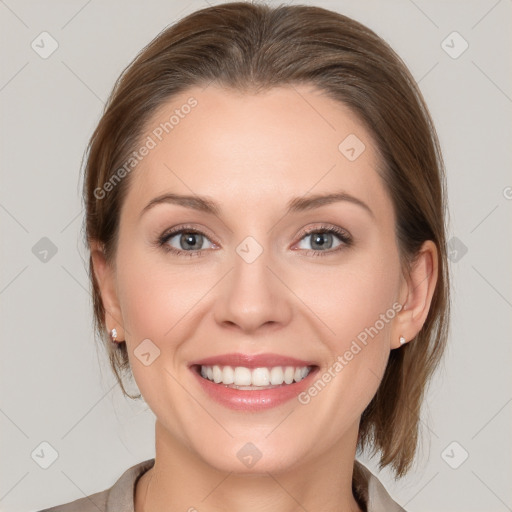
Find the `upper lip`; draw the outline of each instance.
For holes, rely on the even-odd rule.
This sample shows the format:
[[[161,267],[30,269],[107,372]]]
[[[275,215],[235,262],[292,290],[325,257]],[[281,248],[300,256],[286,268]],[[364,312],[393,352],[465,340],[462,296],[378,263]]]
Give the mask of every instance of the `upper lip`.
[[[316,366],[315,362],[308,360],[302,360],[287,356],[272,353],[254,354],[230,353],[213,356],[192,362],[191,366],[197,365],[206,366],[230,366],[235,367],[240,366],[250,368],[266,367],[285,366],[299,367]]]

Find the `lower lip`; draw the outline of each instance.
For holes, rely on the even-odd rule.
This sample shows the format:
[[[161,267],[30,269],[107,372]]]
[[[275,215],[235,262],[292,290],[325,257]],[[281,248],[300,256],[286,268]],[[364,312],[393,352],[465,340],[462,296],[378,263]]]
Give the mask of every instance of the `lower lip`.
[[[257,390],[238,390],[234,388],[227,387],[223,384],[217,384],[203,377],[193,367],[191,370],[198,380],[204,391],[213,399],[222,405],[234,410],[245,411],[257,411],[269,409],[283,404],[295,398],[309,386],[312,379],[319,368],[315,367],[310,372],[303,380],[288,385],[284,384],[273,388]]]

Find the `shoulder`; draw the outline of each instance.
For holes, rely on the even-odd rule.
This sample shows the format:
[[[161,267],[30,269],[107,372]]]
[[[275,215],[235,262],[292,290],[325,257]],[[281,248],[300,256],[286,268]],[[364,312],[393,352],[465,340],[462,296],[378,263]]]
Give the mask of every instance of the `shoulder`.
[[[378,512],[382,511],[391,512],[407,512],[404,508],[392,498],[384,486],[377,477],[364,465],[355,458],[354,469],[354,491],[359,495],[366,506],[367,512]]]
[[[134,512],[134,498],[135,484],[140,476],[154,465],[155,459],[153,458],[139,463],[127,469],[110,488],[104,490],[69,502],[41,510],[36,512],[117,512],[122,509],[125,512]]]
[[[105,490],[64,504],[59,505],[39,511],[37,512],[99,512],[97,511],[106,512],[107,508],[106,508],[108,496],[110,489]]]

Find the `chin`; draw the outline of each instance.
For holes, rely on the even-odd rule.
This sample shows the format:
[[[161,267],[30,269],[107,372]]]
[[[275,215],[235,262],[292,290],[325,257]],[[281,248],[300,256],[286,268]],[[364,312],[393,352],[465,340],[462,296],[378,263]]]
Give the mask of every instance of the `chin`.
[[[278,449],[274,447],[261,446],[259,448],[256,443],[246,442],[238,442],[228,448],[212,452],[199,452],[198,455],[203,461],[219,471],[250,475],[264,475],[268,473],[275,474],[289,470],[298,464],[298,448],[290,447],[289,450]]]

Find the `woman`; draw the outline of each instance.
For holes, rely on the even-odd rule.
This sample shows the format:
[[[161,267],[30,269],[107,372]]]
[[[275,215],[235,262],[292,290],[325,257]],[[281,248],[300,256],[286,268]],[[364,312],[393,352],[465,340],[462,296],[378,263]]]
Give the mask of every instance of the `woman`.
[[[112,368],[126,396],[143,397],[155,415],[156,457],[129,468],[111,488],[47,511],[261,511],[403,511],[375,476],[355,458],[358,448],[380,454],[380,469],[389,465],[399,479],[410,469],[416,452],[420,406],[427,385],[442,356],[448,333],[449,293],[445,239],[445,176],[436,133],[423,98],[404,63],[375,32],[340,14],[312,6],[270,6],[236,2],[200,9],[164,31],[140,53],[119,79],[88,147],[84,192],[96,329],[108,347]],[[142,395],[129,396],[123,384],[123,373],[132,374]]]

